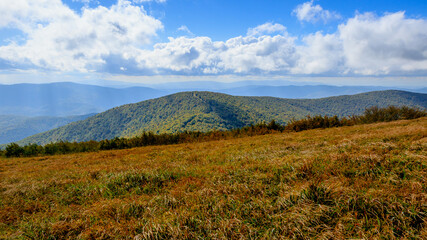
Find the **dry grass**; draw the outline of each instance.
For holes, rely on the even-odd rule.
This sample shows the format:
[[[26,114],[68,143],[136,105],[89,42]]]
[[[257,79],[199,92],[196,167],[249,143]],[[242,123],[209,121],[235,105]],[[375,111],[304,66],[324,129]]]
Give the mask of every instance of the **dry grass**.
[[[427,235],[426,221],[427,215],[427,117],[421,119],[279,134],[198,143],[150,147],[46,157],[0,159],[0,238],[17,239],[257,239],[343,239],[347,238],[370,239],[425,239]]]

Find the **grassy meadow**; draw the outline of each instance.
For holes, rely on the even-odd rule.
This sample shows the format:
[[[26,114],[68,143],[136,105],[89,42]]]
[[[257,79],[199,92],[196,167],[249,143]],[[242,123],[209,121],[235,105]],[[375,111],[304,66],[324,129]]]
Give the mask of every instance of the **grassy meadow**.
[[[0,238],[11,239],[314,239],[427,239],[427,117],[417,119],[334,128],[309,130],[295,133],[282,133],[207,142],[159,146],[151,146],[129,149],[26,158],[0,158]]]

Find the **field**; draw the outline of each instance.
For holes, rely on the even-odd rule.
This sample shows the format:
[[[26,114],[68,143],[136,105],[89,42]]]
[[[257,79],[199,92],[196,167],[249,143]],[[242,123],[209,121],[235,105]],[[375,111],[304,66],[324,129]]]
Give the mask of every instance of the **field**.
[[[296,133],[281,133],[235,139],[186,144],[144,147],[131,149],[28,158],[0,158],[0,238],[15,239],[238,239],[343,239],[347,238],[366,239],[427,239],[427,117],[419,119],[304,131]]]

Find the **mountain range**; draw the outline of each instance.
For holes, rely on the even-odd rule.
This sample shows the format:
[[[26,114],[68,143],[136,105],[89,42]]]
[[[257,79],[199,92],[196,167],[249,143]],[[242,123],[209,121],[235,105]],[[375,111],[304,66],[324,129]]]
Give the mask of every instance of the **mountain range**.
[[[28,84],[0,85],[0,115],[9,115],[35,117],[36,116],[67,116],[84,115],[92,113],[98,113],[121,105],[138,102],[168,95],[174,93],[185,91],[211,91],[240,96],[267,96],[285,98],[319,98],[383,90],[387,90],[391,88],[383,87],[343,86],[343,87],[323,85],[289,85],[285,86],[273,85],[267,85],[285,83],[272,81],[262,82],[256,82],[246,81],[234,83],[206,82],[177,83],[159,84],[153,84],[148,87],[137,86],[120,88],[89,85],[66,82],[59,83],[39,84]],[[411,91],[423,93],[427,93],[427,88],[422,89],[416,89]]]
[[[149,99],[166,95],[168,92],[145,87],[132,87],[120,89],[107,87],[70,83],[62,83],[38,84],[28,84],[0,85],[0,115],[35,116],[62,116],[83,115],[93,113],[98,113],[117,106],[125,104],[139,102],[143,100]]]
[[[58,128],[29,137],[17,143],[22,144],[34,143],[41,144],[63,140],[68,141],[82,141],[110,139],[116,137],[130,137],[138,135],[145,131],[157,133],[169,133],[183,131],[196,131],[223,130],[237,128],[253,124],[275,120],[279,123],[284,124],[294,119],[299,119],[311,115],[329,115],[346,116],[362,114],[365,108],[373,106],[384,107],[392,105],[417,107],[423,109],[427,109],[427,94],[390,90],[316,99],[288,99],[269,97],[251,97],[233,96],[225,94],[209,92],[183,92],[114,108],[80,121],[74,122]]]

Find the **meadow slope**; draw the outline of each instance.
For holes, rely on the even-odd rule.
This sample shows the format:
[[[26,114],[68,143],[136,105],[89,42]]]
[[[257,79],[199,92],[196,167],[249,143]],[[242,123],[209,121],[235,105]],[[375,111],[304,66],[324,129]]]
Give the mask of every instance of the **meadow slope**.
[[[311,130],[295,133],[284,133],[208,142],[162,146],[154,146],[121,150],[32,158],[0,158],[0,238],[19,239],[23,238],[42,239],[194,239],[198,238],[221,239],[274,239],[351,238],[422,239],[427,237],[427,118],[335,128]]]

